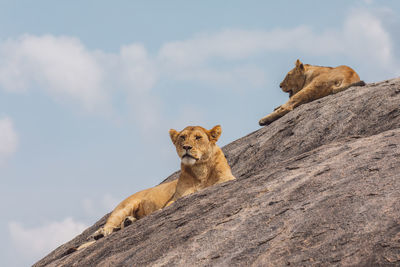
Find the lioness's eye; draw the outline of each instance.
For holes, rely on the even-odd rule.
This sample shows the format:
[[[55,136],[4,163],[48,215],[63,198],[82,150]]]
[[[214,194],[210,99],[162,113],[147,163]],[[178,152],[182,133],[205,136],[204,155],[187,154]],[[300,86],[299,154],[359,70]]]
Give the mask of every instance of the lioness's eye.
[[[201,136],[196,136],[195,139],[198,140],[202,138]]]
[[[185,140],[186,138],[186,136],[182,136],[184,135],[180,136],[181,141],[182,140]]]

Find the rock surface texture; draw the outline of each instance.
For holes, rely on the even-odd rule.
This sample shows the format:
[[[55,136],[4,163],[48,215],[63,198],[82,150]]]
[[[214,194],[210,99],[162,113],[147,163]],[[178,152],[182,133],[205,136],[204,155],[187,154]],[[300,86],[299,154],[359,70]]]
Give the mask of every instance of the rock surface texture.
[[[104,224],[107,215],[74,239],[58,248],[33,266],[250,266],[400,266],[400,78],[360,87],[353,87],[343,92],[301,106],[270,125],[248,135],[228,145],[223,148],[237,180],[212,187],[179,200],[171,206],[142,219],[120,231],[99,240],[87,249],[67,254],[68,249],[83,243],[97,228]],[[168,180],[178,177],[176,172]]]

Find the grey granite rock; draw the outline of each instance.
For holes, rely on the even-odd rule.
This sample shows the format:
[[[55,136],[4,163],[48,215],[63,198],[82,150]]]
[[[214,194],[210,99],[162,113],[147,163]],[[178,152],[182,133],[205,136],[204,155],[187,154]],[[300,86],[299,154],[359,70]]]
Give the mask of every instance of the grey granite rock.
[[[142,219],[124,229],[98,241],[87,249],[71,253],[67,250],[86,241],[87,237],[105,222],[107,215],[80,235],[55,250],[33,266],[269,266],[400,266],[400,79],[394,79],[361,87],[353,87],[343,92],[301,106],[277,121],[228,145],[223,148],[237,180],[212,187],[179,200],[171,206]],[[176,172],[167,179],[177,178]],[[255,125],[258,118],[254,118]]]

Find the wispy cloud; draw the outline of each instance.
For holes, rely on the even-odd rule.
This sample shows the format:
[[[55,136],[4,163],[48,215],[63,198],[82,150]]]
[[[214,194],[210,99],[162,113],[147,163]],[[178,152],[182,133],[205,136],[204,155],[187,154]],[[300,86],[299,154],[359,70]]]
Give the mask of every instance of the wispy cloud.
[[[77,103],[81,108],[89,112],[109,114],[118,109],[121,103],[132,108],[132,112],[138,124],[144,128],[149,128],[148,121],[158,120],[157,107],[157,101],[149,96],[150,89],[154,87],[157,80],[156,70],[154,66],[155,62],[149,58],[146,50],[141,44],[133,44],[121,47],[119,53],[106,53],[100,50],[89,50],[75,37],[46,35],[42,36],[24,35],[18,38],[6,40],[0,44],[0,88],[8,92],[17,93],[22,93],[32,90],[42,90],[52,96],[55,101],[71,103],[75,107]],[[148,113],[148,107],[152,107],[152,112]]]
[[[0,118],[0,167],[4,164],[6,160],[16,152],[18,145],[18,136],[14,128],[13,122],[11,118],[5,117],[4,118]]]
[[[24,226],[18,222],[9,222],[8,227],[9,232],[13,246],[18,251],[20,256],[32,263],[45,255],[58,246],[71,239],[88,227],[84,223],[78,222],[71,218],[67,218],[59,222],[49,222],[41,226],[29,228]]]
[[[228,70],[229,75],[219,70],[210,69],[211,62],[217,60],[222,61],[235,62],[264,54],[269,54],[280,51],[296,52],[303,54],[318,56],[344,56],[371,67],[368,71],[372,72],[378,68],[385,72],[389,71],[394,74],[398,74],[399,62],[394,59],[393,45],[390,34],[385,29],[379,17],[375,15],[366,9],[354,9],[349,13],[342,26],[318,32],[306,25],[285,29],[276,29],[268,31],[227,30],[211,34],[202,34],[186,40],[167,43],[162,46],[159,53],[159,59],[169,71],[173,70],[178,79],[219,81],[216,77],[224,81],[234,81],[234,67]],[[250,82],[256,77],[264,74],[254,67],[253,77],[247,76],[242,78]],[[260,75],[255,75],[258,71]]]
[[[230,61],[245,59],[263,52],[277,51],[290,48],[295,40],[300,40],[309,29],[306,27],[297,27],[293,29],[279,29],[268,31],[253,31],[237,29],[230,29],[211,34],[200,34],[190,39],[186,40],[167,43],[162,46],[159,53],[159,58],[168,64],[172,64],[176,66],[187,67],[191,67],[203,65],[209,60],[221,59]]]
[[[109,109],[128,111],[139,127],[146,131],[157,126],[159,122],[165,121],[162,102],[154,93],[154,88],[158,86],[160,81],[176,82],[187,81],[224,88],[244,88],[248,89],[264,87],[268,82],[268,66],[279,63],[262,64],[255,59],[260,56],[271,55],[277,52],[297,52],[301,55],[326,56],[343,56],[359,63],[364,73],[370,74],[371,79],[378,79],[382,76],[399,75],[400,65],[395,56],[391,37],[378,16],[366,9],[351,10],[343,24],[337,27],[318,31],[306,25],[290,28],[279,28],[268,30],[255,30],[229,29],[218,32],[197,34],[191,38],[164,43],[156,53],[150,55],[145,46],[137,43],[123,46],[115,53],[106,53],[100,50],[89,50],[77,38],[62,36],[58,37],[49,35],[41,36],[26,35],[0,43],[0,87],[9,92],[21,92],[36,88],[42,88],[58,101],[66,99],[77,102],[87,111],[103,111]]]
[[[66,97],[80,102],[85,109],[90,110],[94,110],[98,105],[103,104],[107,97],[105,90],[102,86],[102,81],[104,74],[94,58],[93,52],[87,51],[77,38],[69,37],[56,37],[49,35],[42,36],[24,35],[17,39],[9,39],[0,45],[0,58],[2,59],[0,65],[0,86],[6,90],[16,92],[26,91],[35,87],[42,88],[55,97]]]

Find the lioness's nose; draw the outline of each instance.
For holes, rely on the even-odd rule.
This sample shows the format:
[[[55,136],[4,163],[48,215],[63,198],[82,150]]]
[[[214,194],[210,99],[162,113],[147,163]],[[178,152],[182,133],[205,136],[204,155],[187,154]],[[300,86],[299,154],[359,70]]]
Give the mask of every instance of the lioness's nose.
[[[183,149],[188,150],[189,150],[193,147],[189,146],[183,146]]]
[[[282,88],[282,84],[278,85],[281,87],[279,88]]]

